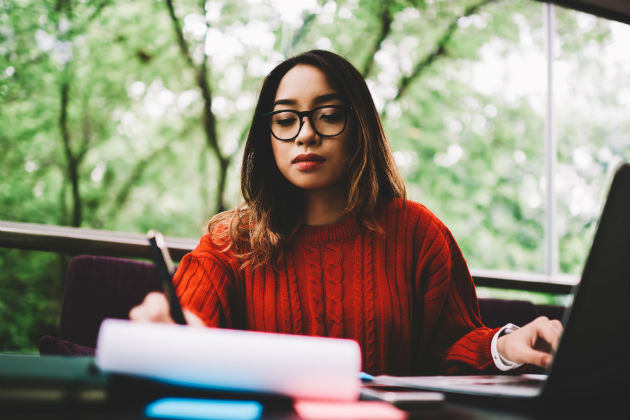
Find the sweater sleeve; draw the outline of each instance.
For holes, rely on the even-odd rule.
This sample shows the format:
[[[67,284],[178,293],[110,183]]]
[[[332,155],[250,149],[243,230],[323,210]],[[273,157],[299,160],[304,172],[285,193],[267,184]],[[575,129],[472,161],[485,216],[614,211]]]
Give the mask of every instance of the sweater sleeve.
[[[228,253],[224,252],[212,243],[211,238],[207,235],[201,238],[200,244],[190,253],[185,255],[179,264],[173,280],[177,294],[183,307],[192,312],[202,319],[207,326],[227,328],[241,328],[241,317],[238,312],[236,302],[238,289],[237,285],[238,269],[236,264]]]
[[[421,254],[422,262],[418,267],[422,270],[419,274],[419,289],[421,293],[420,299],[423,307],[422,326],[422,337],[425,356],[430,366],[425,367],[433,373],[462,374],[485,371],[498,372],[491,355],[491,339],[500,328],[493,329],[485,327],[481,321],[475,287],[462,253],[449,230],[438,220],[434,220],[427,229]]]

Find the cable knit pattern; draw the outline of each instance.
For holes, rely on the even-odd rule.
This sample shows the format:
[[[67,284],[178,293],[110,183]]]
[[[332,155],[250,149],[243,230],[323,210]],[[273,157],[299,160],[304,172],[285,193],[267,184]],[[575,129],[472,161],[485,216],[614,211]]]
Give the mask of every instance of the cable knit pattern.
[[[305,247],[304,252],[306,263],[304,266],[306,272],[307,286],[307,296],[306,300],[309,304],[310,324],[310,328],[307,334],[322,336],[326,336],[324,314],[325,308],[323,300],[322,263],[320,250],[309,245]]]
[[[290,289],[288,284],[289,280],[287,275],[279,276],[278,277],[276,292],[279,296],[280,306],[279,315],[281,318],[281,327],[279,332],[285,333],[289,333],[292,331],[291,326],[291,311],[289,303],[289,297]]]
[[[324,270],[325,300],[327,304],[325,311],[327,336],[332,337],[343,337],[343,326],[342,324],[343,310],[342,302],[343,298],[343,287],[342,289],[343,274],[341,262],[342,259],[341,248],[338,244],[327,244],[324,254],[324,259],[323,264]]]
[[[365,311],[364,302],[365,302],[363,290],[363,267],[363,252],[355,252],[351,255],[354,265],[352,274],[352,278],[354,293],[354,298],[350,303],[350,305],[358,315],[354,316],[353,320],[352,329],[348,331],[352,337],[359,343],[362,348],[365,348],[364,332],[363,328],[364,324],[364,320],[362,315]],[[353,249],[362,250],[363,235],[357,235],[354,241]]]
[[[298,290],[295,262],[293,256],[289,254],[287,257],[287,265],[286,276],[288,277],[290,302],[290,308],[292,319],[293,332],[303,331],[302,322],[302,314],[301,305],[302,305]]]
[[[368,240],[364,242],[364,247],[363,251],[364,259],[364,273],[363,277],[364,285],[364,297],[365,301],[363,314],[366,326],[365,329],[365,349],[364,356],[366,360],[366,371],[371,372],[376,371],[376,365],[377,361],[375,351],[376,331],[375,320],[374,289],[373,254],[371,244],[375,234],[371,232],[367,234]]]
[[[449,230],[424,206],[411,201],[393,200],[382,207],[377,218],[382,234],[360,227],[352,216],[331,226],[303,226],[285,251],[285,258],[274,268],[243,269],[231,251],[223,252],[224,245],[214,243],[209,235],[204,236],[196,249],[182,259],[174,279],[177,293],[184,306],[200,316],[208,326],[351,338],[358,342],[362,350],[362,369],[373,374],[414,375],[447,373],[498,372],[490,356],[490,341],[497,330],[484,327],[480,320],[474,285],[463,257]]]

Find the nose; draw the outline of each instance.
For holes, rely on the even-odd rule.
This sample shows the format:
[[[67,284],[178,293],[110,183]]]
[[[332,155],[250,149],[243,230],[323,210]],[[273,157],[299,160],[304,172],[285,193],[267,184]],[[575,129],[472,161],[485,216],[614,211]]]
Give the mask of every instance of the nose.
[[[303,117],[303,123],[302,127],[295,140],[297,144],[301,146],[305,145],[308,146],[317,145],[321,140],[320,136],[316,133],[312,126],[310,119],[306,116]]]

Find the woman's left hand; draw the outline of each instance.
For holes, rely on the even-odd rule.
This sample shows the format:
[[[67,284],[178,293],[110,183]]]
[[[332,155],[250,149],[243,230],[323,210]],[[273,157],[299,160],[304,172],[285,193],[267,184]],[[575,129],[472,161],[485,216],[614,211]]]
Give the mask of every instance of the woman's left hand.
[[[497,349],[500,355],[504,358],[515,363],[525,363],[534,365],[545,368],[550,364],[553,358],[553,354],[557,349],[559,341],[563,331],[563,327],[560,321],[556,320],[551,320],[543,316],[536,319],[528,324],[509,334],[499,337],[497,341]]]

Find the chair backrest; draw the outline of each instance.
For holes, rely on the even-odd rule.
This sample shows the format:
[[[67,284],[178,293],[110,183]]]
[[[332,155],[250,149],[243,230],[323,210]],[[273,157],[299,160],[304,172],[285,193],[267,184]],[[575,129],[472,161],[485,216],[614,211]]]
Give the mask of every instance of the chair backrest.
[[[151,263],[119,258],[100,256],[81,255],[72,258],[68,266],[62,311],[60,323],[60,337],[74,343],[90,347],[95,347],[98,330],[102,321],[106,318],[128,319],[128,314],[131,308],[139,304],[150,291],[161,290],[161,286],[155,271],[155,266]]]
[[[60,337],[45,336],[45,340],[39,343],[41,353],[58,352],[66,354],[84,354],[96,346],[96,340],[101,322],[106,318],[128,319],[130,309],[140,303],[150,291],[161,291],[161,286],[153,263],[103,256],[80,255],[72,258],[68,266],[60,326]],[[498,327],[510,322],[520,325],[524,325],[540,315],[545,315],[551,318],[561,319],[564,307],[552,305],[536,305],[528,301],[481,298],[478,303],[484,324],[489,327]]]
[[[557,319],[562,320],[563,313],[565,308],[559,305],[535,304],[529,301],[519,300],[513,300],[490,298],[480,298],[478,300],[482,320],[486,326],[493,328],[505,325],[510,322],[520,326],[522,326],[540,316],[546,316],[551,319]]]

